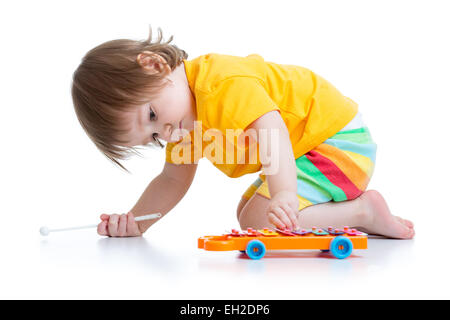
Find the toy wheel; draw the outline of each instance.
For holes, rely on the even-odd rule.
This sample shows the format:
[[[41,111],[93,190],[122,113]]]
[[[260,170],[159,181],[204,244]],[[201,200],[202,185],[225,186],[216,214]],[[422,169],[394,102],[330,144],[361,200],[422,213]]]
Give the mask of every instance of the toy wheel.
[[[254,239],[256,240],[251,240],[247,245],[246,250],[246,254],[247,254],[249,258],[256,260],[260,259],[265,255],[266,249],[264,243],[259,240]]]
[[[330,245],[330,250],[331,252],[336,258],[341,259],[347,258],[352,252],[353,248],[353,244],[352,244],[351,240],[346,237],[342,236],[339,236],[332,240],[332,241]]]

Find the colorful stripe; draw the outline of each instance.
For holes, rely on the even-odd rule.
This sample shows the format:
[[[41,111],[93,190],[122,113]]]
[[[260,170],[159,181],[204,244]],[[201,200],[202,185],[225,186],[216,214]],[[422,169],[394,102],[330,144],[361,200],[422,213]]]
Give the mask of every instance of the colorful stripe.
[[[348,151],[342,151],[350,158],[351,158],[356,165],[370,176],[372,175],[374,166],[374,162],[369,158],[363,155],[354,152]]]
[[[297,193],[299,200],[299,210],[311,205],[333,201],[340,201],[351,200],[357,197],[366,189],[374,169],[377,146],[373,141],[369,131],[360,118],[355,117],[354,121],[345,127],[346,130],[342,130],[306,154],[296,159],[297,175]],[[270,199],[270,194],[267,182],[264,175],[260,174],[259,178],[247,189],[243,196],[248,199],[256,193]],[[358,124],[362,126],[357,128]]]
[[[298,177],[297,182],[297,194],[304,199],[307,199],[313,204],[323,203],[332,200],[331,195],[326,191],[321,188],[317,188],[317,185],[309,180],[302,177]]]
[[[366,171],[365,171],[358,166],[354,166],[354,160],[350,157],[344,152],[337,148],[326,144],[322,144],[317,147],[314,150],[326,158],[333,159],[334,164],[342,171],[344,175],[348,177],[355,185],[359,190],[365,190],[369,181],[369,176]]]
[[[249,200],[254,193],[255,193],[258,188],[263,182],[261,179],[258,179],[252,183],[247,189],[242,196],[243,197],[248,200],[248,198]]]
[[[362,144],[350,141],[334,139],[334,135],[333,138],[327,139],[324,143],[335,147],[341,150],[349,151],[355,153],[362,155],[368,158],[373,162],[375,162],[376,148],[376,144],[372,143],[368,144]]]
[[[349,199],[353,199],[357,197],[362,193],[342,171],[329,159],[323,156],[317,152],[312,150],[305,155],[315,166],[323,175],[327,177],[329,181],[344,192],[346,196],[344,200],[337,199],[334,201],[341,201]]]
[[[348,199],[344,191],[330,181],[311,161],[308,157],[302,156],[296,160],[297,168],[297,177],[302,176],[312,182],[318,187],[328,191],[333,199],[339,199],[336,201],[343,201]]]

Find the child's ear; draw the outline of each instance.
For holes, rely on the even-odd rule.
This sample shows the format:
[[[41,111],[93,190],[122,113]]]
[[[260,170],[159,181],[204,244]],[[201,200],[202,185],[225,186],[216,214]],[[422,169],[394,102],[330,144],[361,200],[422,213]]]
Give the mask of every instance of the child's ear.
[[[165,59],[159,55],[153,52],[149,51],[142,51],[144,52],[138,54],[136,59],[139,65],[149,73],[151,74],[162,73],[170,73],[171,70],[170,67]]]

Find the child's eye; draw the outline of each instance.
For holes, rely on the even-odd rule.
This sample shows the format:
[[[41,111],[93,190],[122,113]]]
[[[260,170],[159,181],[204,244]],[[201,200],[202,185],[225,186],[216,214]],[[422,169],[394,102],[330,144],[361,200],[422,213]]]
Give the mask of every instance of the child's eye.
[[[156,117],[156,115],[152,109],[150,109],[150,120],[154,120]]]

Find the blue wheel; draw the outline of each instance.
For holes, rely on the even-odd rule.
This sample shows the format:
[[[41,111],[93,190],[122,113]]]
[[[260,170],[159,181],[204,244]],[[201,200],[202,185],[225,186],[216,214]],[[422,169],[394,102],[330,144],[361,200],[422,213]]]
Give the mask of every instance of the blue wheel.
[[[247,254],[249,258],[256,260],[260,259],[265,255],[266,249],[264,243],[257,239],[249,241],[246,248],[246,254]]]
[[[337,236],[339,237],[334,238],[331,243],[330,246],[330,250],[331,252],[336,258],[341,259],[347,258],[352,252],[353,248],[353,244],[352,244],[351,240],[346,237],[342,236]]]

